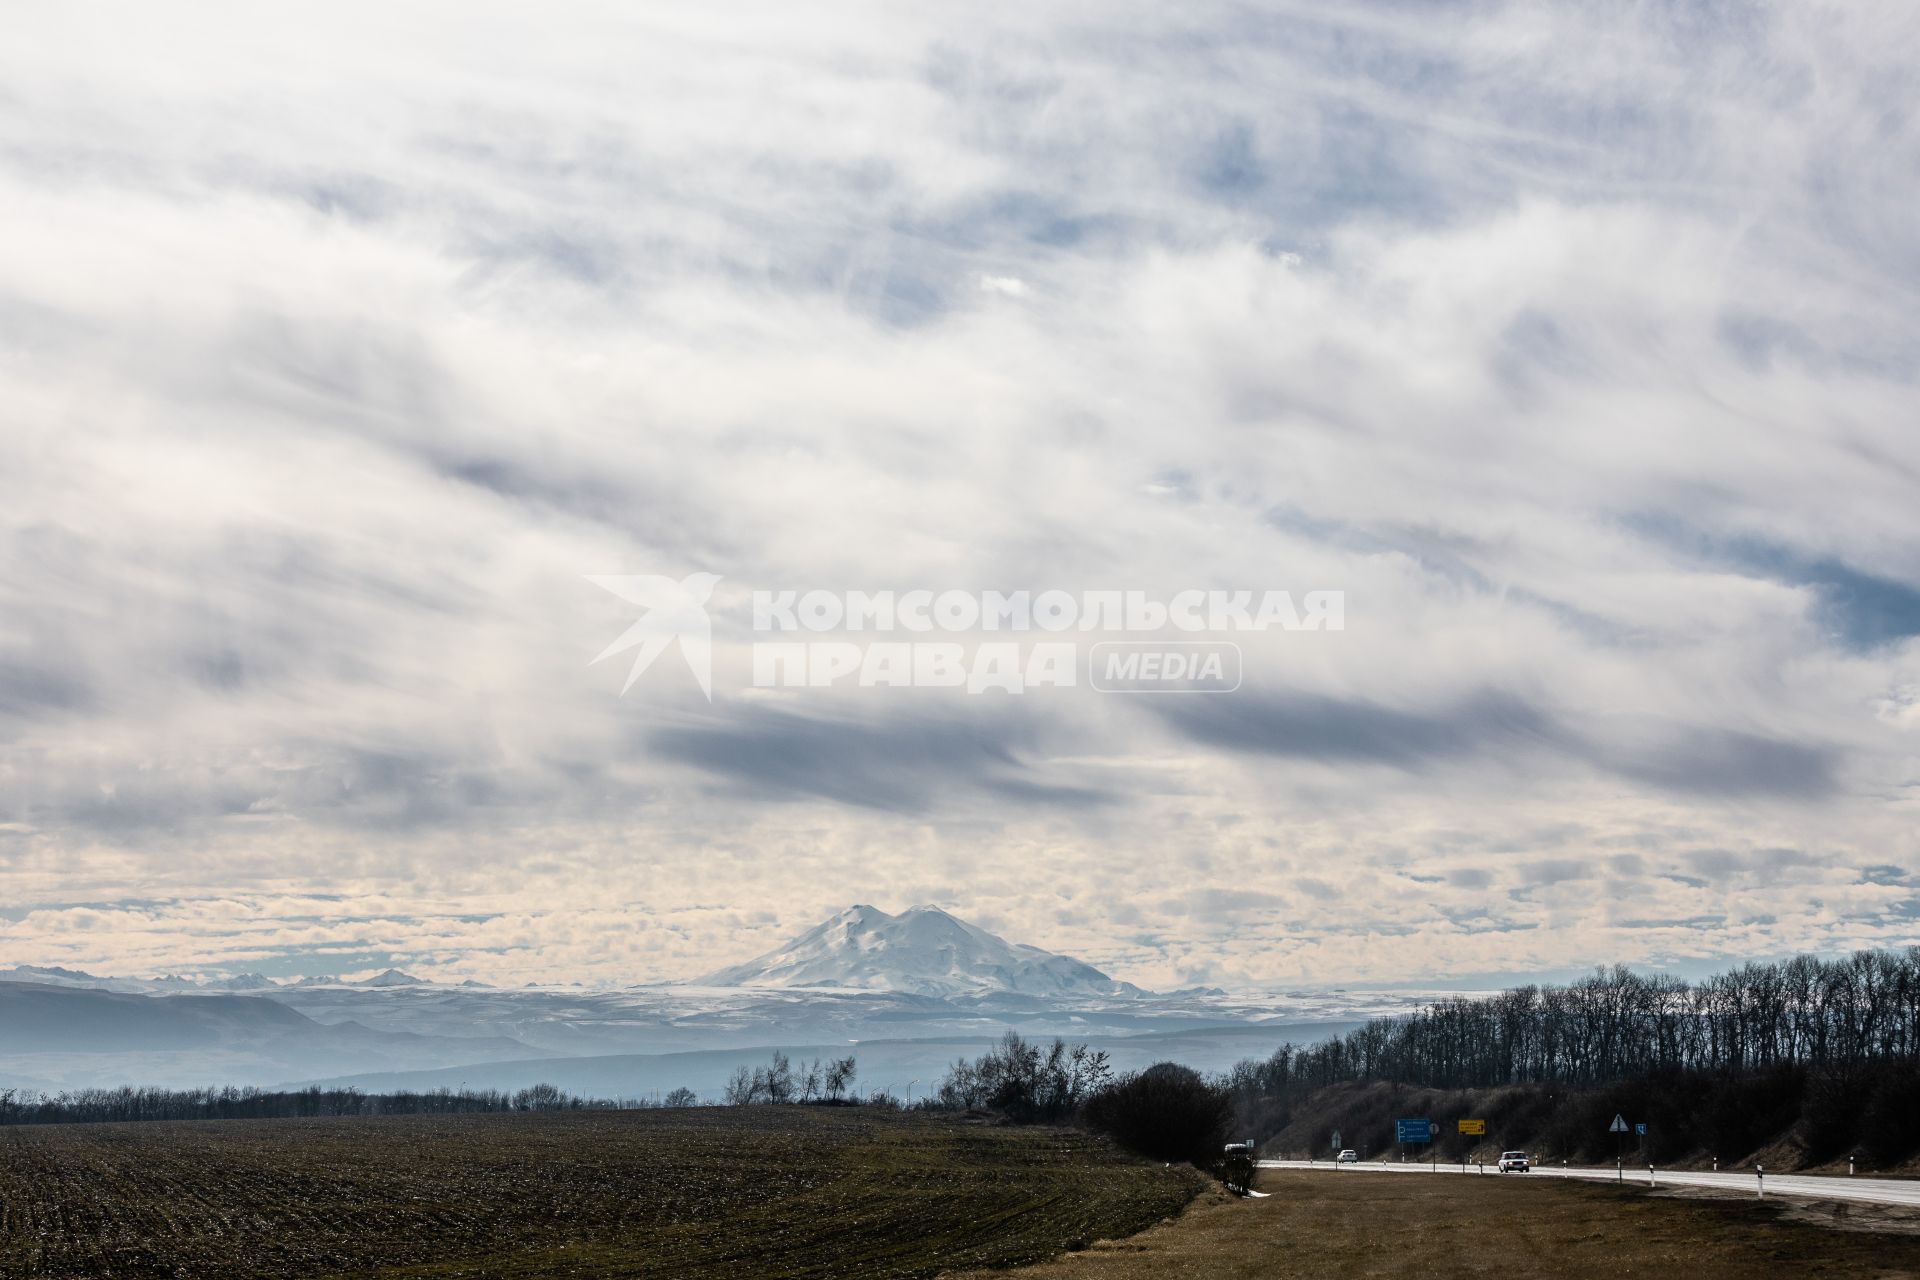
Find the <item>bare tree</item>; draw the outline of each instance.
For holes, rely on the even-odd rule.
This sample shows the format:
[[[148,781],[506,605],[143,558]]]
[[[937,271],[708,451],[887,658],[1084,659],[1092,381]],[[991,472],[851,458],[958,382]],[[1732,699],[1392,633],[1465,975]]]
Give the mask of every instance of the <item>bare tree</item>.
[[[857,1073],[856,1060],[852,1054],[842,1058],[833,1060],[828,1066],[825,1074],[824,1085],[827,1097],[833,1101],[839,1101],[851,1088]]]
[[[790,1061],[784,1052],[775,1050],[765,1074],[765,1101],[774,1104],[790,1103],[794,1097],[794,1077]]]
[[[743,1064],[735,1070],[724,1089],[723,1098],[726,1105],[733,1106],[749,1105],[756,1101],[756,1087],[755,1072]]]

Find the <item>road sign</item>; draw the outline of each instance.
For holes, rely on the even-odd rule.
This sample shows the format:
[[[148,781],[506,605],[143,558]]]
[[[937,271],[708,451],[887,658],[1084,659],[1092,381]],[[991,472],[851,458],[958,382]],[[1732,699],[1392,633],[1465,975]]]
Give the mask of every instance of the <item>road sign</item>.
[[[1628,1126],[1622,1115],[1617,1113],[1609,1129],[1609,1132],[1616,1133],[1624,1133],[1628,1132]]]
[[[1461,1135],[1484,1136],[1486,1132],[1486,1121],[1481,1119],[1463,1119],[1458,1121],[1458,1131]]]
[[[1337,1130],[1332,1133],[1331,1147],[1338,1150],[1341,1146],[1341,1134]]]
[[[1639,1136],[1645,1136],[1647,1132],[1647,1124],[1643,1122],[1634,1124],[1634,1132]]]
[[[1432,1140],[1431,1121],[1424,1119],[1403,1119],[1395,1121],[1396,1141],[1403,1143],[1427,1143]]]

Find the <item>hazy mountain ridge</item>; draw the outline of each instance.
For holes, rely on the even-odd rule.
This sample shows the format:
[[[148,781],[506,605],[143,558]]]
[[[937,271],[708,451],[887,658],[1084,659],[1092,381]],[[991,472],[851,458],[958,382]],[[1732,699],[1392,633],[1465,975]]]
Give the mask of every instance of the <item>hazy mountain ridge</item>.
[[[717,1054],[710,1066],[777,1047],[848,1045],[925,1082],[943,1063],[919,1055],[984,1044],[1010,1030],[1038,1038],[1059,1036],[1142,1052],[1162,1036],[1199,1037],[1181,1048],[1194,1061],[1220,1063],[1270,1052],[1289,1027],[1404,1012],[1431,993],[1338,991],[1230,994],[1215,987],[1156,994],[1114,979],[1077,959],[1005,940],[936,908],[918,907],[893,915],[862,904],[838,913],[780,948],[690,983],[661,983],[609,989],[434,983],[396,969],[352,981],[329,977],[276,981],[254,973],[218,978],[115,978],[31,965],[0,972],[0,1087],[118,1083],[190,1086],[227,1082],[269,1085],[324,1077],[395,1078],[436,1071],[457,1082],[552,1068],[557,1061],[625,1061],[638,1089],[662,1056]],[[9,1009],[34,1012],[6,1026]]]
[[[1014,943],[933,906],[914,906],[896,915],[862,904],[847,908],[772,951],[681,985],[726,988],[822,989],[885,992],[945,998],[1002,994],[1058,998],[1142,998],[1152,994],[1075,958],[1023,943]],[[74,970],[33,965],[0,971],[0,980],[133,992],[244,992],[276,996],[313,989],[382,989],[444,986],[394,968],[361,979],[315,976],[278,981],[255,972],[200,980],[171,974],[150,978],[102,977]],[[1180,994],[1225,995],[1218,988],[1207,988]],[[467,980],[461,988],[494,990]]]
[[[387,1070],[421,1069],[451,1062],[521,1056],[534,1047],[485,1028],[479,1036],[452,1037],[409,1028],[373,1028],[353,1019],[324,1023],[281,1001],[250,994],[122,992],[96,987],[0,981],[0,1087],[43,1087],[50,1081],[61,1085],[263,1083],[324,1071],[364,1071],[381,1062]]]
[[[148,978],[96,975],[88,972],[52,966],[20,965],[0,971],[0,981],[120,992],[132,994],[225,993],[269,992],[304,987],[391,987],[433,985],[430,981],[393,968],[364,979],[346,979],[334,976],[317,976],[279,981],[255,972],[203,979],[174,974],[160,975]]]

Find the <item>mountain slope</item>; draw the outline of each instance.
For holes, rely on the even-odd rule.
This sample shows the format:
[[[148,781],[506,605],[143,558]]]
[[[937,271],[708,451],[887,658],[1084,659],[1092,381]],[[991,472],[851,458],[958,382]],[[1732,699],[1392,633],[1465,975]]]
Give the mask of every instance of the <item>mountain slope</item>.
[[[932,906],[914,907],[896,916],[864,904],[842,912],[773,951],[698,979],[694,985],[730,987],[824,987],[903,992],[932,996],[1008,993],[1043,996],[1131,997],[1145,993],[1070,957],[1007,941]]]
[[[352,1020],[323,1023],[273,998],[238,994],[143,994],[48,984],[0,981],[0,1088],[114,1085],[199,1085],[212,1081],[255,1084],[299,1076],[378,1070],[406,1070],[463,1062],[519,1058],[536,1048],[503,1034],[456,1037],[368,1027]]]
[[[233,995],[143,995],[43,984],[0,982],[0,1053],[73,1052],[122,1052],[204,1048],[239,1039],[273,1038],[315,1029],[318,1025],[303,1014],[269,1000]]]

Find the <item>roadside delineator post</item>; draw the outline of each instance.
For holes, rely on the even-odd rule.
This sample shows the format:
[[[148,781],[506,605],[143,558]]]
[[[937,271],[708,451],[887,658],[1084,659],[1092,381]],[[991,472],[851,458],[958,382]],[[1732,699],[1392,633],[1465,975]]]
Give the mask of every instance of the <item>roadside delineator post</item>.
[[[1764,1169],[1763,1165],[1756,1165],[1757,1185],[1757,1198],[1764,1198]]]
[[[1854,1172],[1855,1157],[1850,1154],[1849,1159],[1849,1168],[1848,1173],[1850,1177],[1853,1176]]]
[[[1653,1165],[1649,1163],[1649,1186],[1657,1186],[1655,1174],[1655,1169]]]
[[[1616,1161],[1617,1171],[1617,1181],[1624,1183],[1623,1160],[1618,1156]]]

